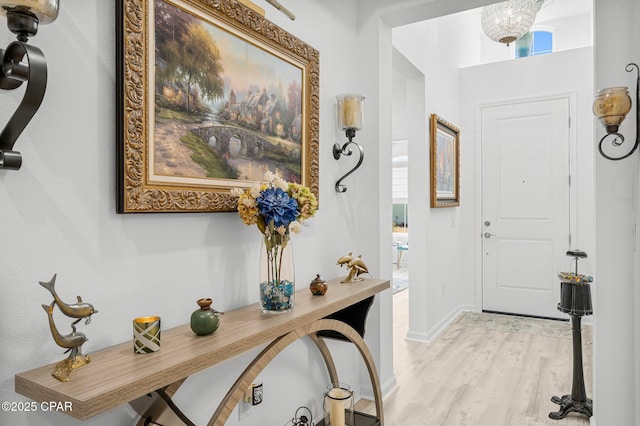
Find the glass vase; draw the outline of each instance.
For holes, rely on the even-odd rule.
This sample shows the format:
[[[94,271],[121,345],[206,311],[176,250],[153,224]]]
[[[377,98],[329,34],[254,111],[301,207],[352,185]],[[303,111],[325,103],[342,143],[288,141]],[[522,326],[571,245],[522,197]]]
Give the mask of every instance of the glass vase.
[[[262,313],[280,313],[289,312],[294,308],[295,276],[292,245],[288,233],[282,235],[276,232],[272,234],[265,234],[261,244],[260,267],[260,302]]]

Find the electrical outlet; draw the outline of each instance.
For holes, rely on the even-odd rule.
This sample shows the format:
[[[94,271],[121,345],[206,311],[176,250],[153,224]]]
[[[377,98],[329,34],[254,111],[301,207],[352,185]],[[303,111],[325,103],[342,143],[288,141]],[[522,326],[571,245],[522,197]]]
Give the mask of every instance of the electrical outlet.
[[[262,383],[257,384],[253,383],[249,388],[246,393],[242,399],[238,404],[238,420],[241,421],[248,417],[252,411],[252,406],[257,405],[261,403],[263,399],[263,387]]]
[[[238,420],[241,421],[247,418],[251,413],[252,404],[244,399],[243,399],[239,402],[238,407]]]

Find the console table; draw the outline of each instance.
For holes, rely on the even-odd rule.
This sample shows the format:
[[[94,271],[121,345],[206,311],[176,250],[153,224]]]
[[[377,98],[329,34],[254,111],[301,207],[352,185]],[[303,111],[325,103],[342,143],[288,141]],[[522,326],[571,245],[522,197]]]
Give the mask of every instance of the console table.
[[[209,421],[208,426],[223,425],[252,382],[274,357],[299,338],[309,336],[319,350],[325,362],[332,383],[339,383],[335,366],[329,350],[322,337],[322,332],[337,332],[355,345],[363,358],[372,383],[377,415],[380,425],[384,425],[380,385],[373,359],[361,335],[345,322],[325,318],[389,288],[390,280],[368,279],[355,283],[342,284],[337,279],[329,281],[326,296],[313,296],[307,288],[296,291],[295,308],[291,313],[273,315],[261,313],[258,303],[227,312],[221,318],[220,328],[210,336],[195,336],[188,324],[162,331],[161,350],[151,354],[134,354],[131,341],[92,353],[90,363],[74,371],[69,382],[61,382],[51,376],[55,363],[15,375],[15,391],[38,402],[72,402],[73,410],[64,413],[83,420],[154,392],[162,396],[141,413],[140,426],[148,419],[156,420],[169,413],[186,425],[189,421],[172,402],[171,397],[189,376],[223,361],[264,344],[269,343],[242,373],[223,399]]]

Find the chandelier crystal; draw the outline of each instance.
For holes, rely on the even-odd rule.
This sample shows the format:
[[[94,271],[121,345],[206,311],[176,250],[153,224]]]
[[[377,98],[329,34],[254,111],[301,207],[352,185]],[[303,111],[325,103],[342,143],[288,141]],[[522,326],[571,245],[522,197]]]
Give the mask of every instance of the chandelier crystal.
[[[488,37],[493,40],[508,45],[515,41],[529,31],[535,20],[538,9],[538,5],[536,0],[510,0],[484,7],[482,11],[481,22],[483,30]]]

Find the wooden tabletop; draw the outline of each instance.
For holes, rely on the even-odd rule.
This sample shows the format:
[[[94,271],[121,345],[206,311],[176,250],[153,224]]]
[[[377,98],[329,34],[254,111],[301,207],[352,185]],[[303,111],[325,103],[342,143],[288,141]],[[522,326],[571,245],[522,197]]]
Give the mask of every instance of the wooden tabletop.
[[[38,402],[54,401],[72,404],[73,410],[64,413],[83,420],[145,395],[253,348],[272,341],[276,338],[367,298],[389,288],[389,280],[369,279],[356,283],[341,284],[338,279],[327,282],[328,288],[326,296],[313,296],[306,286],[296,291],[295,306],[292,312],[280,314],[262,314],[258,304],[249,305],[222,315],[219,328],[214,334],[207,336],[196,336],[187,324],[166,330],[162,330],[160,351],[149,354],[134,354],[132,341],[127,342],[89,354],[91,362],[73,371],[69,382],[60,382],[51,375],[56,364],[51,364],[15,375],[15,391]]]

